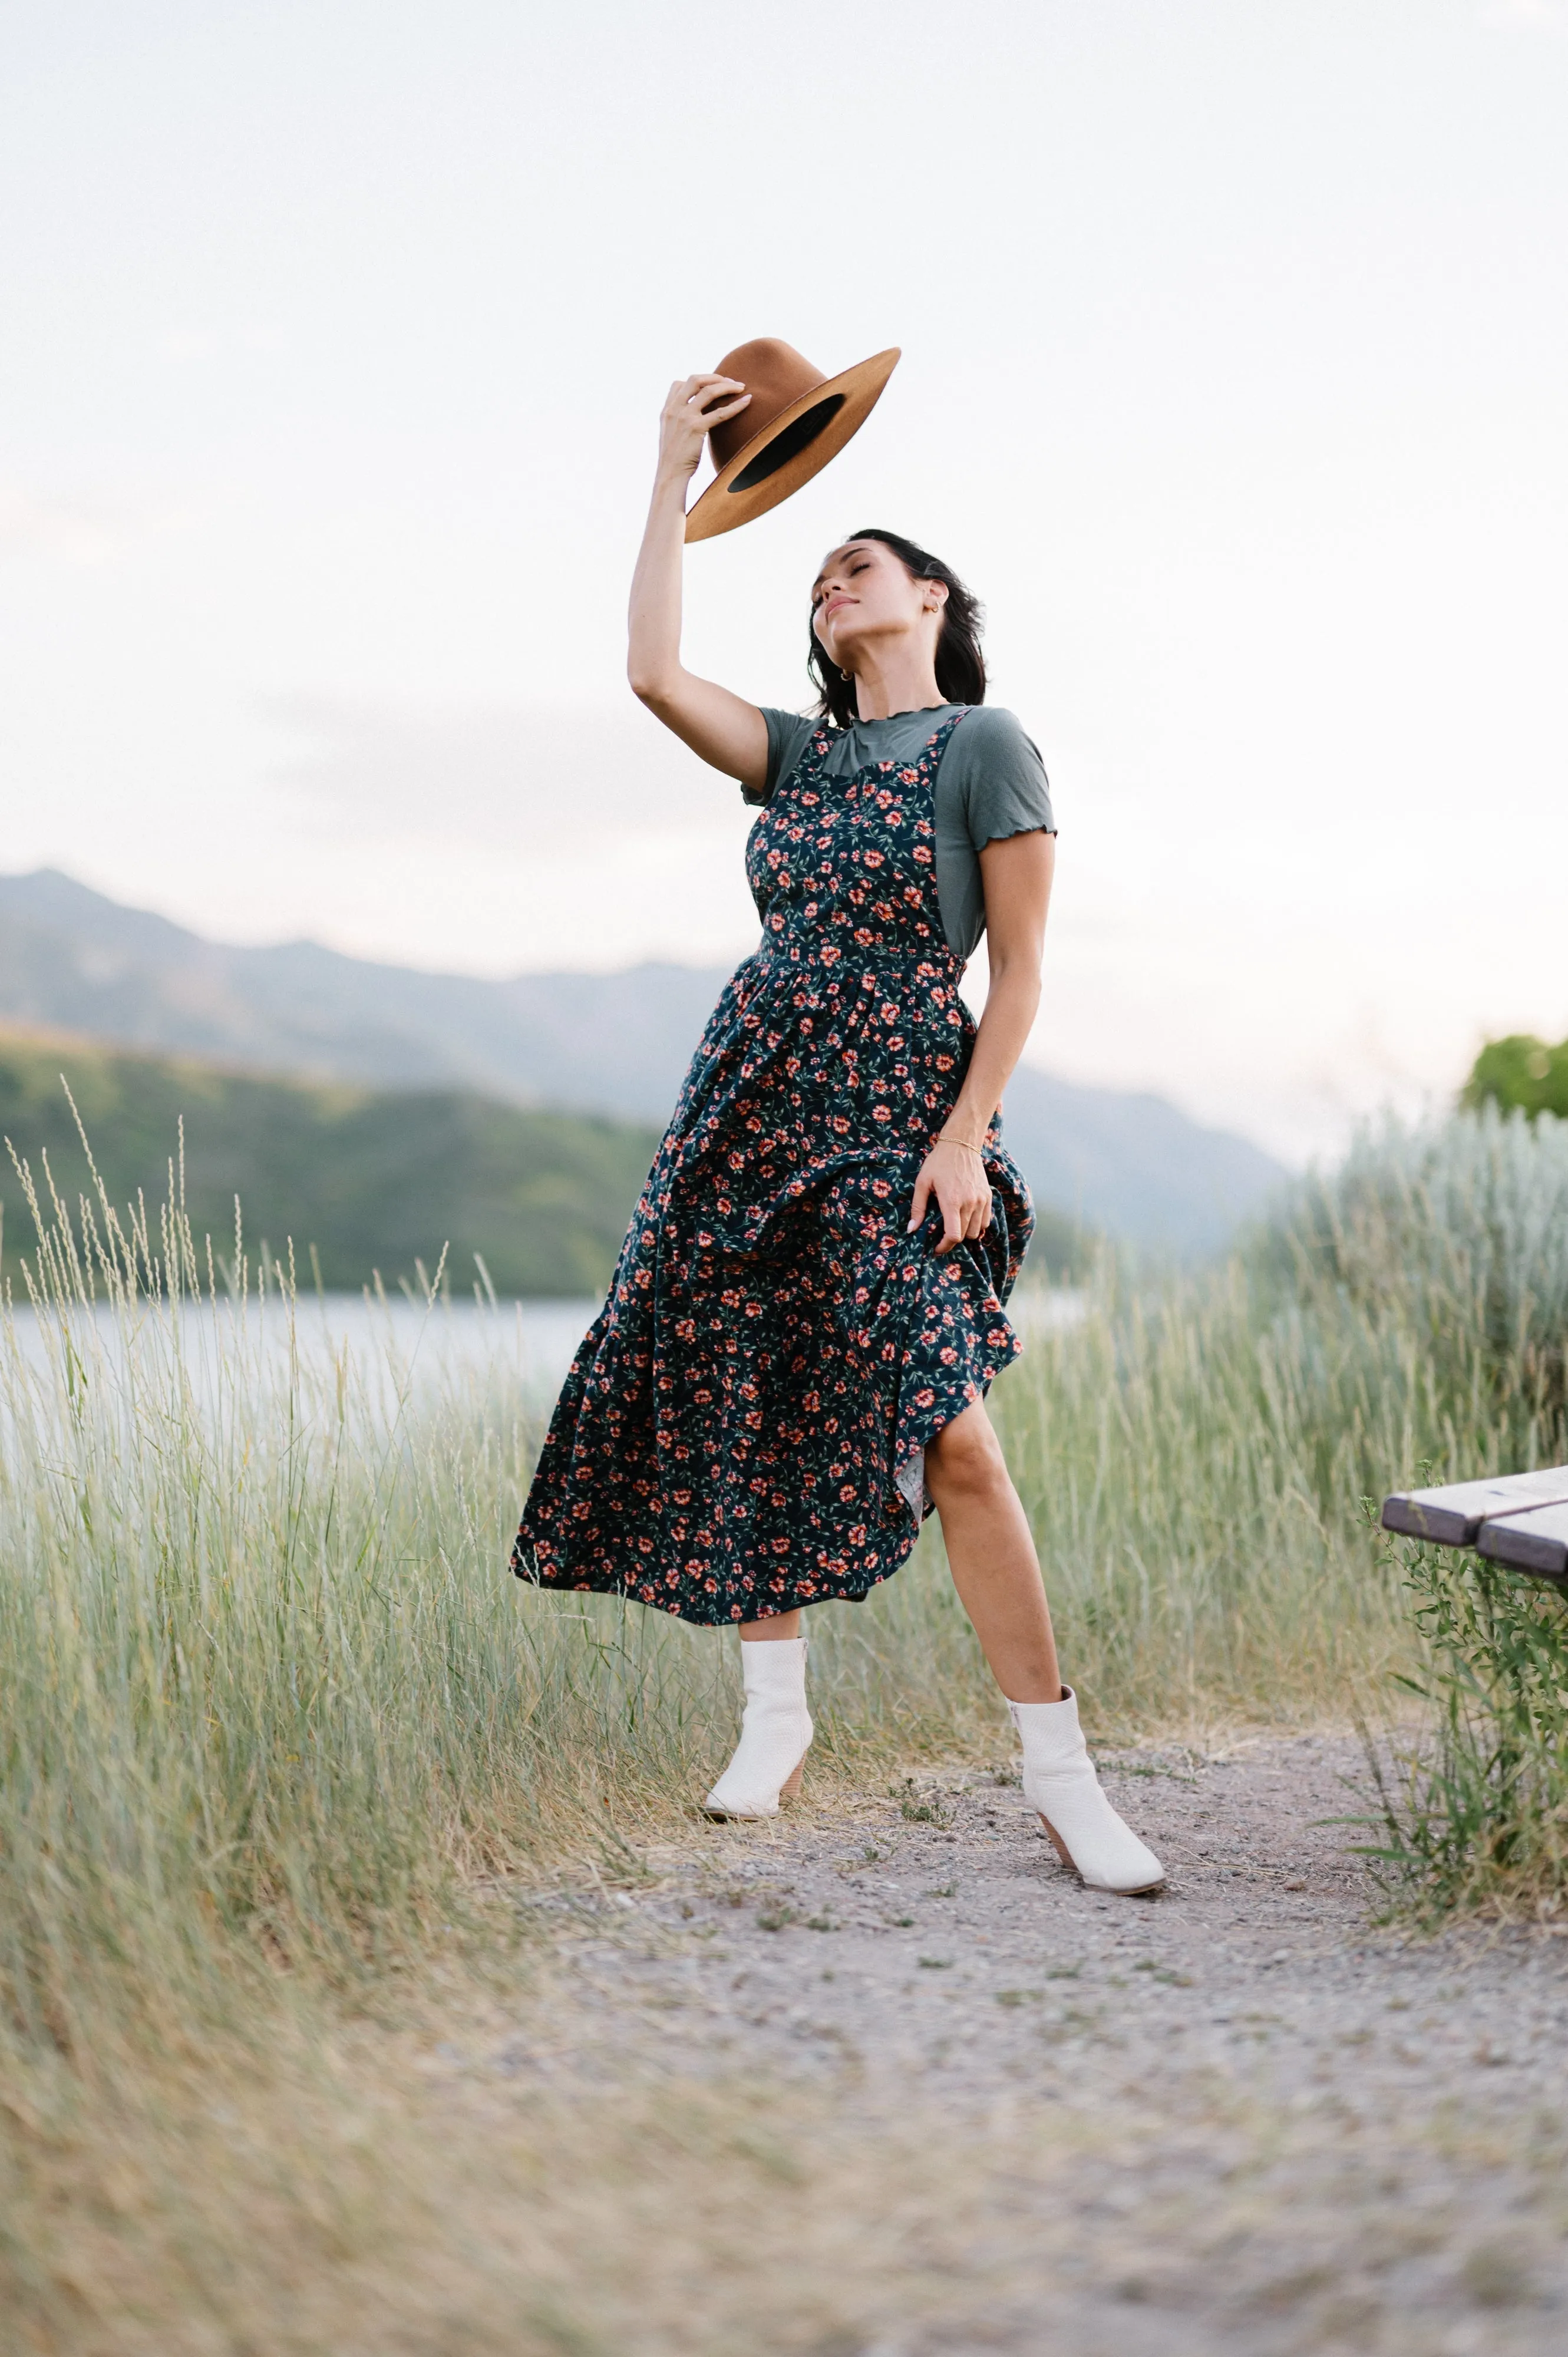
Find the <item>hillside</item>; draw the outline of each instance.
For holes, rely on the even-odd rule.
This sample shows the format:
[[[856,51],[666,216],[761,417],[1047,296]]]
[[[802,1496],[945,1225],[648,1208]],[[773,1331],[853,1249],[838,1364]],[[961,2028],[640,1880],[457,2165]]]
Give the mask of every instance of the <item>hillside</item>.
[[[248,949],[211,943],[158,916],[124,907],[54,871],[0,877],[0,1019],[62,1027],[120,1045],[381,1088],[470,1091],[514,1103],[558,1105],[622,1120],[662,1124],[725,974],[717,970],[653,963],[610,974],[532,974],[498,981],[424,973],[354,959],[308,942]],[[1007,1092],[1007,1135],[1041,1206],[1135,1243],[1200,1254],[1216,1248],[1286,1177],[1281,1166],[1245,1139],[1197,1125],[1160,1096],[1082,1087],[1021,1067]]]
[[[388,1284],[413,1275],[416,1259],[433,1270],[445,1243],[454,1287],[467,1290],[479,1253],[502,1295],[584,1297],[605,1286],[658,1138],[651,1127],[567,1114],[522,1110],[459,1091],[377,1092],[235,1073],[194,1061],[122,1054],[84,1043],[0,1032],[0,1132],[40,1177],[43,1154],[68,1204],[89,1188],[87,1166],[59,1078],[67,1077],[113,1201],[162,1200],[184,1116],[187,1199],[198,1233],[210,1232],[220,1252],[230,1250],[238,1193],[252,1250],[263,1238],[281,1255],[292,1237],[303,1281],[311,1281],[310,1245],[327,1286],[357,1288],[379,1270]],[[20,1186],[7,1157],[0,1165],[5,1264],[12,1269],[32,1239]]]

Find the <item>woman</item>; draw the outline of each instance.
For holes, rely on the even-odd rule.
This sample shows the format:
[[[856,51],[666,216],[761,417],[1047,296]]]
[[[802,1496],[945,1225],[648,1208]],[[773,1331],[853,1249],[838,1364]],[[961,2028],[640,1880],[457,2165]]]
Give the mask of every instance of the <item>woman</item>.
[[[950,570],[895,534],[865,531],[830,553],[811,590],[811,667],[822,693],[816,722],[759,707],[685,670],[680,651],[684,499],[707,433],[747,404],[737,379],[699,374],[672,388],[662,414],[658,474],[630,600],[629,683],[658,718],[762,808],[746,852],[763,942],[729,983],[703,1036],[627,1238],[607,1306],[582,1345],[558,1403],[521,1521],[513,1568],[544,1587],[615,1591],[703,1624],[738,1623],[746,1702],[739,1746],[704,1805],[714,1817],[770,1817],[797,1789],[812,1729],[805,1695],[804,1608],[826,1599],[858,1601],[901,1565],[934,1505],[954,1583],[1023,1739],[1025,1789],[1061,1856],[1092,1886],[1132,1893],[1158,1886],[1164,1870],[1101,1793],[1058,1668],[1036,1553],[983,1403],[992,1378],[1020,1349],[1003,1310],[1033,1224],[1025,1183],[1003,1149],[997,1109],[1036,1011],[1055,829],[1039,758],[1009,714],[986,710],[975,603]],[[957,986],[982,929],[989,934],[990,994],[977,1031]]]

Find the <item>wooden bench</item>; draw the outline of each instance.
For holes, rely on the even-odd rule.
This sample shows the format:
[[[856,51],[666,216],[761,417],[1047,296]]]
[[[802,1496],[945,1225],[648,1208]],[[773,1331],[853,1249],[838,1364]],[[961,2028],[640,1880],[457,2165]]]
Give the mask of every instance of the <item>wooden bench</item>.
[[[1484,1557],[1530,1576],[1568,1583],[1568,1466],[1391,1495],[1384,1499],[1380,1519],[1383,1529],[1434,1544],[1475,1549]]]

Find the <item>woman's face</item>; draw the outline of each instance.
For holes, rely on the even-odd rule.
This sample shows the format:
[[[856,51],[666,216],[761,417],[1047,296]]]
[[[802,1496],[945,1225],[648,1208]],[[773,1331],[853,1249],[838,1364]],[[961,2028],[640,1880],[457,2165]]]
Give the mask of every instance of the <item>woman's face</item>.
[[[913,634],[927,636],[933,650],[948,590],[943,583],[917,580],[892,549],[874,539],[849,542],[829,554],[812,587],[813,631],[828,656],[843,671],[853,673],[858,670],[857,651],[863,655],[875,640]]]

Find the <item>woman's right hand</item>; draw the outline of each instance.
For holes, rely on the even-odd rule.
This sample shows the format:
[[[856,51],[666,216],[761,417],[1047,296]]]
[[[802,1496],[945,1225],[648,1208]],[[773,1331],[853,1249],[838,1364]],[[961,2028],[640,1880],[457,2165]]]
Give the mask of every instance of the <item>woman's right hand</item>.
[[[695,472],[706,436],[712,427],[741,413],[752,398],[740,382],[710,373],[695,374],[672,385],[661,412],[659,467],[660,476],[683,480]]]
[[[768,764],[768,731],[761,709],[730,692],[687,671],[681,658],[682,575],[687,489],[711,427],[745,411],[750,398],[740,382],[704,372],[671,385],[660,416],[660,461],[630,597],[628,668],[629,683],[639,700],[704,761],[759,794],[766,784]]]

